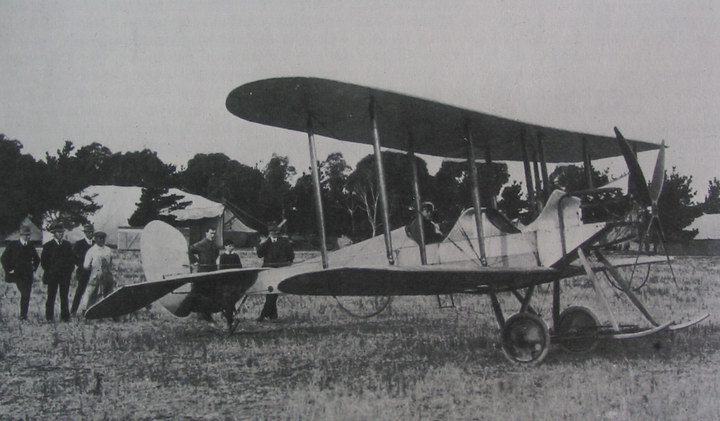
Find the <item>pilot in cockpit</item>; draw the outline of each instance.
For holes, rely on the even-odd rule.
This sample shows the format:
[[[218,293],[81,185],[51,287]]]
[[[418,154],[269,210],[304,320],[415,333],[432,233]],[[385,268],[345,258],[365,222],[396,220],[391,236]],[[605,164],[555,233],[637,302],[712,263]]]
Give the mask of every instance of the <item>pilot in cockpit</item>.
[[[420,228],[422,223],[425,240],[425,244],[430,244],[440,242],[444,237],[440,231],[439,226],[432,219],[435,212],[435,207],[433,203],[428,201],[423,203],[421,207],[420,222],[417,217],[408,225],[406,227],[406,234],[415,240],[420,245]]]

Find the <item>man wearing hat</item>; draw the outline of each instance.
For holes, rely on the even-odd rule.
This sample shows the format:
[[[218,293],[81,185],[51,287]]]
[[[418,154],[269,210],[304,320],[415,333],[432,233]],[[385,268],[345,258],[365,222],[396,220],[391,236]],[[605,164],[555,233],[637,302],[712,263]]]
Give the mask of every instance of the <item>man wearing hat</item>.
[[[90,307],[102,298],[107,296],[113,291],[115,284],[112,273],[113,257],[113,252],[109,247],[105,246],[106,233],[102,231],[98,231],[93,234],[95,244],[86,252],[83,264],[83,269],[89,273],[89,279],[86,290],[83,294],[78,307],[84,312]]]
[[[40,257],[42,266],[44,270],[43,279],[43,283],[47,285],[46,320],[50,321],[54,320],[54,309],[56,296],[60,289],[61,317],[62,321],[69,321],[70,315],[68,301],[70,282],[73,270],[75,266],[76,258],[73,252],[71,243],[64,239],[64,234],[65,230],[62,224],[56,223],[51,226],[51,231],[54,238],[43,245],[42,251]]]
[[[90,276],[90,271],[84,268],[84,261],[87,252],[93,245],[94,228],[92,224],[86,224],[83,228],[85,238],[79,240],[73,245],[73,249],[76,259],[76,272],[77,286],[73,298],[71,310],[71,314],[76,314],[81,300],[87,286]]]
[[[28,311],[32,285],[34,279],[33,275],[40,262],[40,259],[34,246],[30,244],[31,231],[29,226],[24,225],[20,227],[19,236],[19,240],[12,241],[6,248],[0,258],[5,274],[6,281],[15,283],[21,295],[20,304],[20,316],[21,320],[27,320]]]
[[[294,252],[291,243],[287,238],[279,236],[280,228],[276,223],[271,222],[268,226],[269,237],[258,245],[256,250],[258,257],[264,258],[263,267],[277,267],[290,266],[294,259]],[[267,294],[265,303],[257,321],[263,321],[267,318],[274,320],[278,317],[276,304],[278,296],[277,294]]]
[[[443,237],[437,225],[431,220],[435,210],[434,204],[430,201],[422,203],[420,217],[413,220],[410,224],[406,226],[406,234],[415,240],[419,245],[420,241],[420,230],[423,229],[425,244],[430,244],[442,241]]]

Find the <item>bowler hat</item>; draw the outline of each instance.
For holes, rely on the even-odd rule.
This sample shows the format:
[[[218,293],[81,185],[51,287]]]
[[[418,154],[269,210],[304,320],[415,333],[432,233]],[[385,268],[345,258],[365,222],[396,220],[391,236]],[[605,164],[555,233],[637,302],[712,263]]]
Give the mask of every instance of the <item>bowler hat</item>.
[[[94,233],[94,237],[106,238],[107,236],[108,235],[104,232],[102,231],[98,231]]]
[[[20,228],[19,232],[21,235],[24,234],[31,234],[31,228],[27,225],[22,225]]]
[[[53,232],[60,232],[65,231],[65,227],[60,223],[56,223],[52,225],[51,224],[50,231]]]
[[[91,224],[87,224],[83,226],[83,232],[90,232],[90,233],[94,232],[94,226]]]
[[[279,231],[279,227],[277,223],[273,221],[271,222],[269,222],[267,226],[269,232],[275,232]]]

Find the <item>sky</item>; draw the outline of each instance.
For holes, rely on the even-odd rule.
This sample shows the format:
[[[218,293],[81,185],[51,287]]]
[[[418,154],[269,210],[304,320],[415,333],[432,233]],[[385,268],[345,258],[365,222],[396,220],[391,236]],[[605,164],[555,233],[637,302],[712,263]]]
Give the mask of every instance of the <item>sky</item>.
[[[668,144],[667,167],[693,177],[698,200],[703,200],[709,179],[720,176],[716,163],[720,156],[720,15],[715,1],[445,1],[257,1],[56,1],[0,0],[0,132],[23,143],[24,151],[40,159],[69,139],[78,147],[98,141],[115,153],[150,148],[164,161],[181,167],[197,153],[221,152],[245,164],[263,166],[274,152],[288,157],[300,174],[310,166],[307,139],[303,134],[247,122],[230,114],[224,106],[228,93],[237,86],[260,79],[287,76],[308,76],[326,78],[412,95],[474,110],[553,127],[611,136],[615,125],[629,138]],[[318,158],[340,150],[352,166],[372,149],[318,137]],[[641,162],[646,174],[652,174],[655,153],[642,153]],[[625,169],[620,160],[596,163],[618,175]],[[512,178],[524,182],[521,166],[512,166]],[[430,158],[431,172],[440,162]]]

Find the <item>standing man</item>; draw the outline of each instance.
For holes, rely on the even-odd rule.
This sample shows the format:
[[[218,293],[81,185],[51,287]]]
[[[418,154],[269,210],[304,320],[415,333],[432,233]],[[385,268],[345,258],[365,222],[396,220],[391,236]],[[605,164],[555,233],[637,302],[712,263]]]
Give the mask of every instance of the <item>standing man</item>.
[[[287,238],[278,236],[280,229],[276,223],[272,222],[268,225],[269,237],[258,245],[256,250],[258,257],[264,258],[263,267],[276,267],[290,266],[294,259],[294,252],[292,246]],[[263,321],[268,318],[274,320],[278,318],[277,309],[277,304],[278,294],[267,294],[265,303],[257,321]]]
[[[16,284],[21,296],[20,303],[20,320],[27,320],[28,311],[32,285],[34,279],[33,275],[40,262],[40,259],[34,247],[30,243],[31,230],[29,226],[24,225],[20,227],[19,240],[12,241],[7,247],[0,258],[5,274],[6,281]]]
[[[53,239],[44,244],[41,255],[41,264],[44,270],[43,283],[47,285],[46,320],[50,321],[54,320],[54,308],[58,287],[60,291],[61,315],[61,321],[69,321],[70,315],[68,301],[70,282],[73,270],[75,266],[76,258],[73,252],[71,243],[63,238],[65,230],[61,223],[56,223],[51,228],[53,235]]]
[[[106,233],[101,231],[94,233],[95,244],[87,251],[83,264],[83,268],[90,274],[89,278],[88,287],[83,295],[79,305],[83,313],[98,301],[108,295],[113,291],[115,284],[112,273],[113,257],[113,253],[111,249],[105,245]]]
[[[94,228],[92,224],[86,224],[83,228],[85,238],[77,241],[73,246],[73,251],[75,255],[77,268],[76,271],[77,286],[73,297],[73,301],[71,309],[71,314],[76,314],[81,300],[86,289],[90,276],[91,271],[84,268],[84,264],[86,253],[93,245]]]
[[[215,229],[209,228],[205,233],[205,238],[198,242],[193,244],[190,248],[190,259],[192,263],[197,265],[197,272],[209,272],[217,269],[216,263],[219,253],[219,249],[214,241],[216,233]]]
[[[219,249],[215,243],[216,230],[212,228],[208,228],[205,233],[205,238],[191,246],[189,250],[190,258],[190,262],[197,267],[197,272],[209,272],[217,270],[217,262],[219,254]],[[212,314],[207,309],[207,297],[212,291],[212,285],[208,283],[198,282],[192,284],[190,293],[178,310],[178,314],[189,313],[193,311],[198,312],[203,320],[209,322],[213,322]]]

